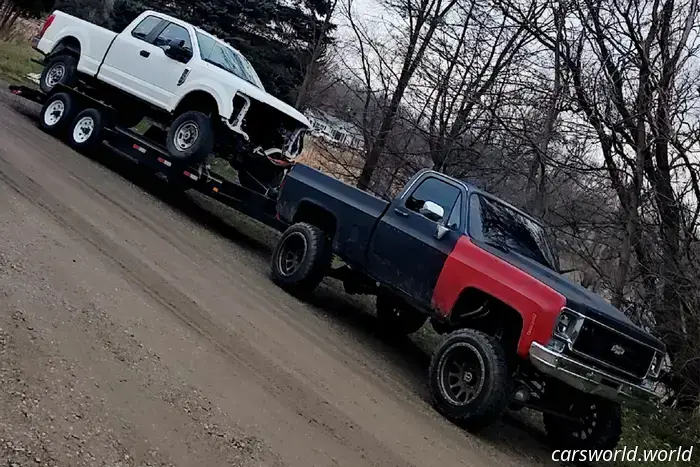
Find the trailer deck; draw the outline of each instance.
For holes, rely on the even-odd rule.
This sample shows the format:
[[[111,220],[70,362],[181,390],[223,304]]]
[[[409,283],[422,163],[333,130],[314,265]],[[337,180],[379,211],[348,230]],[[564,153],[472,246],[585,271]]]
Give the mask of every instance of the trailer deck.
[[[141,165],[166,176],[169,182],[186,189],[193,189],[277,230],[283,231],[288,225],[277,217],[276,198],[256,192],[222,176],[200,167],[191,167],[185,166],[172,158],[163,146],[129,129],[113,126],[104,129],[104,137],[102,145],[114,153],[131,161],[137,165]],[[12,85],[9,90],[16,95],[41,104],[45,101],[46,95],[40,91],[26,86]],[[71,90],[70,92],[81,94],[78,90]],[[88,96],[83,96],[91,100]]]

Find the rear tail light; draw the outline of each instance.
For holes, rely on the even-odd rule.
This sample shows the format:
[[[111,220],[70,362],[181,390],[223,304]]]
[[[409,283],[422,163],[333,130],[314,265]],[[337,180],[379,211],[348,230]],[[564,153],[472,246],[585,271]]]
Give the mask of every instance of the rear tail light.
[[[46,20],[38,36],[38,38],[42,38],[46,31],[51,25],[55,19],[55,15],[51,14]]]

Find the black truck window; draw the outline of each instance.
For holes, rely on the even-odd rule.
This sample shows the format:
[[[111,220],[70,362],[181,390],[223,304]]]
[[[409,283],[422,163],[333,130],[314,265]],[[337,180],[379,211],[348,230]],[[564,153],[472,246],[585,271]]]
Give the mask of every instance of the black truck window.
[[[161,19],[157,17],[153,16],[148,16],[139,23],[132,31],[132,36],[142,40],[145,40],[154,29],[156,27],[161,23]]]
[[[481,240],[494,243],[532,259],[549,268],[556,270],[556,261],[546,235],[544,228],[505,204],[485,196],[476,195],[473,200],[479,200],[475,203],[480,211],[481,230],[477,235]]]
[[[439,205],[443,208],[445,215],[441,221],[444,220],[445,216],[450,216],[457,200],[461,193],[458,188],[435,177],[429,177],[419,183],[408,198],[405,203],[406,208],[410,210],[418,213],[426,201],[431,201]]]
[[[448,217],[447,227],[452,230],[457,230],[461,227],[462,209],[462,197],[460,193],[453,207],[449,219]]]

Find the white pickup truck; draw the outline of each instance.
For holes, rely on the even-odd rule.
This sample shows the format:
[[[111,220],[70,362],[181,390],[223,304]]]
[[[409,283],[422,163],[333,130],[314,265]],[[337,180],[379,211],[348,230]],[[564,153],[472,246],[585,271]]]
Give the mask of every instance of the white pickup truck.
[[[40,81],[41,90],[49,95],[58,84],[80,88],[116,109],[124,126],[135,126],[145,115],[168,128],[166,148],[173,157],[188,162],[199,162],[213,151],[233,164],[255,167],[256,181],[269,182],[301,152],[304,134],[311,124],[302,113],[266,92],[252,65],[242,54],[223,41],[192,25],[164,14],[152,11],[145,11],[119,34],[56,10],[46,21],[39,35],[34,40],[35,48],[46,56],[45,65]]]

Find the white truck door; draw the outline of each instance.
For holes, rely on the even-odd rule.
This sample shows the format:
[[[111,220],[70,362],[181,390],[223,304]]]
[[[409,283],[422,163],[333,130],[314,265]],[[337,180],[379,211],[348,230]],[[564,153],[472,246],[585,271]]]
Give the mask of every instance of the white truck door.
[[[191,70],[190,66],[194,56],[193,38],[188,29],[181,25],[171,22],[152,40],[156,51],[151,55],[151,59],[146,65],[145,71],[148,75],[149,83],[157,87],[160,100],[166,104],[162,107],[168,110],[172,110],[171,106],[178,102],[178,90],[184,83]],[[167,55],[172,44],[177,44],[184,53],[176,57]]]
[[[186,77],[187,62],[192,60],[193,52],[192,39],[186,27],[150,15],[130,32],[126,31],[118,36],[108,53],[98,78],[114,85],[160,108],[170,111],[173,103],[179,100],[174,98],[182,77]],[[171,46],[171,41],[178,42],[184,50],[189,51],[189,59],[176,59],[168,57],[165,52]]]
[[[166,21],[156,16],[150,15],[142,19],[132,30],[128,28],[117,36],[109,49],[99,70],[98,79],[114,86],[142,99],[160,107],[162,103],[159,98],[157,88],[148,82],[148,72],[151,68],[146,65],[154,54],[160,50],[151,43],[156,35],[165,27]]]

